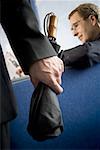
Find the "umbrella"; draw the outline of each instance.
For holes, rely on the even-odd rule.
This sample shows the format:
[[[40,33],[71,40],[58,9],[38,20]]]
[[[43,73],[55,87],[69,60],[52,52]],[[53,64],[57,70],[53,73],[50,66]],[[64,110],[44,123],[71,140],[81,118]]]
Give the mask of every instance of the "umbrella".
[[[32,96],[31,101],[29,115],[29,119],[27,127],[28,132],[32,137],[34,139],[38,141],[41,141],[56,137],[60,135],[62,133],[63,129],[63,124],[62,113],[60,107],[58,98],[56,94],[51,88],[44,84],[45,83],[40,82],[34,91]],[[57,48],[58,50],[58,46],[57,44]]]

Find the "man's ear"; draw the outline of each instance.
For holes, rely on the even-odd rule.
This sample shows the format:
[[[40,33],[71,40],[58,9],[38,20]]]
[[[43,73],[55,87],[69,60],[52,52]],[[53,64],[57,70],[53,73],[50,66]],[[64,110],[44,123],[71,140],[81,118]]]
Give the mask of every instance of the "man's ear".
[[[95,24],[96,26],[97,21],[96,17],[94,15],[90,15],[89,18],[89,19],[94,27]]]

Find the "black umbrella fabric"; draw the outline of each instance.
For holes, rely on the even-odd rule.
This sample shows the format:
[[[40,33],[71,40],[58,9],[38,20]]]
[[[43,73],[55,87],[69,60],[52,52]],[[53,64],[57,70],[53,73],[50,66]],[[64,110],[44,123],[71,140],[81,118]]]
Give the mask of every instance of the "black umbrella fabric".
[[[44,83],[40,82],[34,91],[31,100],[29,116],[29,119],[27,128],[28,132],[32,137],[34,139],[38,141],[42,141],[53,138],[58,136],[62,133],[64,128],[63,123],[62,114],[59,103],[58,98],[55,92],[46,85]],[[60,46],[56,42],[51,40],[50,42],[54,48],[57,53],[59,52]],[[58,57],[62,58],[62,54],[61,56],[60,53]]]
[[[53,138],[58,136],[62,133],[63,129],[63,123],[61,110],[60,108],[58,99],[56,94],[46,85],[42,83],[39,83],[37,87],[33,93],[31,100],[29,116],[29,120],[27,128],[28,132],[32,137],[34,139],[38,141],[43,141],[47,139]]]

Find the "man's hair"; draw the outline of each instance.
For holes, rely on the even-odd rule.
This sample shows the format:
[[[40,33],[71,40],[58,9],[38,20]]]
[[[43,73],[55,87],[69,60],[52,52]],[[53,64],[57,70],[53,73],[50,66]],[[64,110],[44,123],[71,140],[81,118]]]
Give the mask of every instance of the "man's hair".
[[[83,3],[85,4],[81,4],[77,7],[68,15],[68,19],[70,19],[72,15],[76,12],[78,12],[80,16],[84,19],[86,19],[91,15],[95,16],[98,22],[100,23],[100,8],[96,5],[92,3]]]

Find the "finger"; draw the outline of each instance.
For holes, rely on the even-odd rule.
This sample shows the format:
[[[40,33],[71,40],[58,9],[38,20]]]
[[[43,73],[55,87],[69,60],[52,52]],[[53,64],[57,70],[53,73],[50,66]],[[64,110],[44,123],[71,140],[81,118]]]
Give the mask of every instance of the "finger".
[[[50,87],[54,90],[56,94],[59,94],[63,92],[63,89],[57,81],[55,79],[55,82],[51,82],[51,83]]]
[[[58,84],[62,85],[60,84],[62,84],[61,77],[59,77],[55,80],[59,83]]]
[[[59,71],[63,73],[64,71],[64,65],[65,64],[61,63],[59,69]]]
[[[63,88],[60,86],[61,85],[57,83],[59,82],[56,82],[54,88],[54,89],[57,95],[58,94],[59,94],[63,92]]]

